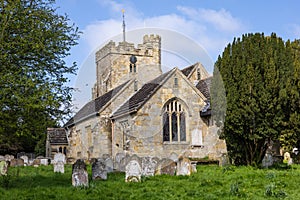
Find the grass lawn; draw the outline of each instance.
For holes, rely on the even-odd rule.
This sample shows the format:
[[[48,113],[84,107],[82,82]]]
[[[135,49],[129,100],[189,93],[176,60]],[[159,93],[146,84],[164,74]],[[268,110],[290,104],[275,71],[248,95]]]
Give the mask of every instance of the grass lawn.
[[[169,176],[165,175],[150,177],[143,177],[141,183],[125,183],[125,173],[110,173],[106,181],[90,181],[90,186],[87,188],[74,188],[71,183],[71,165],[66,165],[64,174],[54,173],[53,166],[41,166],[37,168],[31,167],[22,167],[10,168],[8,177],[0,177],[0,199],[3,200],[15,199],[19,200],[26,199],[30,200],[35,199],[39,200],[44,199],[78,199],[82,200],[91,199],[135,199],[140,200],[157,199],[178,199],[182,200],[189,199],[198,199],[202,200],[207,199],[249,199],[253,200],[262,199],[291,199],[295,200],[300,199],[300,192],[299,188],[300,178],[300,166],[293,165],[291,169],[260,169],[249,167],[221,167],[214,165],[203,165],[197,166],[197,172],[189,176]],[[88,166],[89,177],[91,177],[91,167]]]

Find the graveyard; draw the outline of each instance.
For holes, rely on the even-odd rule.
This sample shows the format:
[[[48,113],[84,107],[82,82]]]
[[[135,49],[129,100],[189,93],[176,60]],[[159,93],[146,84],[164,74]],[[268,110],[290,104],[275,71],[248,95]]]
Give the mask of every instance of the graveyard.
[[[126,181],[127,172],[107,171],[106,176],[96,174],[92,172],[97,168],[95,164],[89,164],[85,165],[88,182],[86,185],[74,185],[73,183],[72,164],[64,164],[64,171],[55,171],[55,164],[34,166],[21,166],[9,167],[5,175],[0,176],[0,195],[1,199],[300,199],[298,183],[300,178],[300,167],[294,164],[288,165],[283,163],[271,168],[261,168],[250,167],[220,166],[215,164],[203,165],[197,165],[195,170],[190,175],[170,174],[162,173],[155,175],[141,175],[139,181]],[[93,163],[99,163],[98,168],[103,169],[103,158]],[[132,165],[137,166],[138,159],[136,158],[130,160],[131,164],[127,168]],[[78,166],[77,173],[80,171]]]

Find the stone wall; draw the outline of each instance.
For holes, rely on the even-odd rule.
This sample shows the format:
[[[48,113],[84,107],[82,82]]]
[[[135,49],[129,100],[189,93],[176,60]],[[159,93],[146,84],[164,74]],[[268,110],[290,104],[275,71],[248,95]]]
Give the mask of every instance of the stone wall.
[[[204,105],[205,98],[188,82],[178,70],[151,98],[136,114],[119,118],[115,120],[114,124],[112,149],[113,157],[118,153],[125,152],[130,155],[136,154],[139,156],[156,156],[160,158],[169,157],[172,153],[176,153],[178,155],[186,155],[190,157],[194,157],[203,158],[208,156],[213,159],[217,159],[223,151],[225,143],[218,140],[218,136],[203,122],[200,116],[200,111]],[[163,142],[162,133],[162,110],[166,102],[173,98],[176,98],[181,101],[186,105],[186,142],[172,142]],[[202,131],[203,145],[195,147],[191,145],[192,143],[192,137],[191,133],[196,130]],[[178,87],[174,89],[174,78],[178,77]]]

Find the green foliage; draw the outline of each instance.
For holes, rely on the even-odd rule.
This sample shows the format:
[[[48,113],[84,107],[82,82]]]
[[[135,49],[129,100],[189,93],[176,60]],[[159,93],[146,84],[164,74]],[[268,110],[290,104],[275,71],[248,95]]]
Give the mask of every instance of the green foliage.
[[[22,167],[10,168],[9,172],[11,176],[9,183],[9,187],[6,188],[0,185],[0,191],[1,199],[80,199],[179,199],[230,199],[234,200],[247,199],[283,198],[292,199],[299,199],[300,195],[298,191],[298,181],[300,177],[300,170],[299,166],[293,166],[293,170],[259,169],[252,167],[235,167],[235,170],[224,174],[222,168],[215,165],[209,165],[197,166],[197,172],[189,176],[171,176],[165,175],[143,178],[143,181],[139,183],[125,183],[125,173],[117,172],[108,174],[108,178],[106,181],[94,180],[89,180],[89,187],[73,187],[71,181],[71,175],[72,167],[69,165],[65,165],[65,174],[53,173],[53,166],[27,167]],[[89,179],[91,176],[91,167],[88,166]]]
[[[11,153],[15,153],[19,151],[28,151],[33,152],[35,146],[38,141],[43,138],[40,135],[45,133],[47,127],[57,125],[70,110],[71,92],[72,88],[65,86],[68,81],[67,75],[75,74],[76,67],[75,63],[71,66],[66,65],[64,58],[69,55],[70,48],[77,44],[78,37],[79,33],[76,27],[68,24],[69,19],[65,16],[58,15],[53,7],[55,1],[51,0],[17,0],[13,1],[3,0],[0,3],[0,86],[0,154]]]
[[[263,34],[255,33],[257,34],[248,34],[236,39],[224,49],[223,53],[215,63],[214,76],[216,80],[212,82],[212,104],[213,110],[217,110],[221,108],[226,98],[226,114],[225,119],[217,115],[215,118],[218,126],[222,125],[220,131],[220,136],[226,140],[229,157],[234,164],[239,165],[250,165],[259,166],[271,141],[276,141],[281,139],[281,144],[289,148],[296,146],[300,132],[299,98],[300,84],[299,68],[300,49],[299,41],[289,42],[285,42],[274,34],[266,38]],[[224,92],[220,92],[220,75],[224,84]]]

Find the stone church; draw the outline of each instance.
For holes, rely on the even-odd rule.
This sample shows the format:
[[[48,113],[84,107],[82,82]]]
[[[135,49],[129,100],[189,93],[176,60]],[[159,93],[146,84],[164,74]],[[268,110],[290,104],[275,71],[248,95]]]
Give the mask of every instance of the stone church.
[[[226,151],[225,141],[218,138],[217,129],[213,122],[209,106],[211,77],[201,63],[196,63],[181,70],[176,67],[162,74],[161,63],[161,37],[156,35],[145,35],[141,44],[135,45],[124,40],[117,44],[112,41],[96,52],[96,82],[92,90],[92,100],[84,105],[64,126],[68,138],[67,157],[77,159],[81,158],[85,159],[98,158],[104,155],[109,155],[114,159],[116,155],[122,153],[127,155],[150,156],[161,158],[168,158],[172,156],[185,156],[196,159],[207,158],[213,160],[219,160]]]

